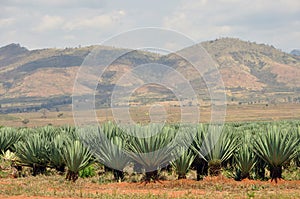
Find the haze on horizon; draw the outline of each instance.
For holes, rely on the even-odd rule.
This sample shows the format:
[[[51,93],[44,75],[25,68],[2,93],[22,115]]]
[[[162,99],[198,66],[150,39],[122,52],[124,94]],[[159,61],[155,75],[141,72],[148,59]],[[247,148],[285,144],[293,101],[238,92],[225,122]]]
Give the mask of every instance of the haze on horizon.
[[[147,27],[159,27],[166,28],[181,32],[198,42],[224,37],[232,37],[272,45],[286,52],[300,48],[300,0],[266,0],[262,1],[258,0],[201,0],[197,1],[189,0],[142,1],[138,0],[117,1],[101,0],[54,0],[50,1],[42,0],[1,0],[0,9],[0,47],[12,43],[18,43],[30,49],[54,47],[58,48],[83,46],[99,44],[108,38],[119,33],[136,28]]]

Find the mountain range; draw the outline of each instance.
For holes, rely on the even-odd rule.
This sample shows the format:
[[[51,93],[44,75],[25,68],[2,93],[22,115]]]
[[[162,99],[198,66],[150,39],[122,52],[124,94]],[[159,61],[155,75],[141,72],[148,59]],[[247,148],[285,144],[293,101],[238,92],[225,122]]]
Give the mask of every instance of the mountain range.
[[[300,50],[296,49],[293,50],[289,53],[296,56],[300,56]]]
[[[42,108],[51,109],[71,104],[74,81],[78,71],[83,61],[95,47],[99,50],[105,60],[125,49],[104,46],[94,46],[60,49],[50,48],[46,49],[30,50],[17,44],[10,44],[0,48],[0,105],[2,113],[31,111],[36,111]],[[223,80],[228,104],[261,103],[275,103],[288,102],[292,103],[300,101],[300,52],[296,50],[289,54],[277,49],[270,45],[256,43],[233,38],[223,38],[210,41],[202,42],[201,45],[216,63]],[[170,66],[189,78],[197,94],[204,104],[209,101],[209,94],[204,82],[191,66],[173,53],[165,55],[139,50],[135,50],[114,62],[105,72],[97,87],[98,107],[109,106],[111,93],[120,78],[125,73],[142,64],[153,62]],[[140,88],[135,91],[132,102],[136,104],[144,104],[151,103],[151,100],[145,101],[145,95],[152,96],[148,99],[163,101],[172,101],[176,100],[173,93],[159,85],[151,84]],[[193,53],[191,46],[181,50]],[[86,85],[81,85],[83,91],[91,89]],[[122,85],[125,89],[133,85]],[[149,70],[149,74],[156,71]],[[218,84],[213,86],[217,88]]]

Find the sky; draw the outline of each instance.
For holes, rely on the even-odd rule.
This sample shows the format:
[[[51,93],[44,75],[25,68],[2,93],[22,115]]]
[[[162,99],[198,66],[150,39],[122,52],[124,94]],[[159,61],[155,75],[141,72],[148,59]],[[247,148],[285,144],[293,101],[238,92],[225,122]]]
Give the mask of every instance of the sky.
[[[272,45],[286,52],[296,49],[300,49],[300,0],[294,0],[118,0],[4,0],[0,0],[0,47],[12,43],[17,43],[29,49],[46,48],[59,48],[85,46],[99,44],[111,36],[136,28],[149,27],[160,27],[178,31],[199,42],[225,37],[239,38],[243,40]]]

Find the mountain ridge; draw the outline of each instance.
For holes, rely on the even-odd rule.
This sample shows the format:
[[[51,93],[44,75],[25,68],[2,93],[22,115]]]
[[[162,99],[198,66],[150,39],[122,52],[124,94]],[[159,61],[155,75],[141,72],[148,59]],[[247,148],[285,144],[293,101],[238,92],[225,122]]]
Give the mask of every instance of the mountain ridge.
[[[300,87],[300,57],[283,52],[270,45],[252,43],[233,38],[223,38],[201,43],[202,47],[210,54],[213,60],[217,63],[225,85],[226,93],[229,103],[252,103],[260,101],[264,103],[275,102],[288,102],[297,101],[299,97]],[[17,44],[11,44],[0,48],[0,102],[2,111],[18,107],[35,107],[42,107],[42,105],[52,107],[48,102],[50,98],[55,98],[58,103],[51,103],[57,105],[61,101],[68,102],[72,92],[73,84],[77,71],[85,57],[96,47],[100,49],[105,58],[114,55],[124,49],[102,46],[92,46],[77,48],[29,50]],[[110,103],[105,99],[111,92],[119,77],[133,68],[141,64],[153,61],[162,64],[170,65],[177,70],[196,81],[195,88],[198,94],[208,95],[207,91],[202,90],[205,85],[198,78],[193,69],[186,63],[171,54],[165,55],[160,55],[149,52],[134,50],[126,56],[116,61],[107,71],[103,76],[104,82],[99,82],[99,88],[98,93],[103,100],[98,104],[102,105]],[[21,100],[25,98],[37,102],[32,104]],[[148,93],[160,89],[145,89]],[[89,89],[83,86],[82,89]],[[163,96],[168,99],[166,95]]]
[[[291,51],[290,54],[294,55],[295,56],[300,56],[300,49],[295,49]]]

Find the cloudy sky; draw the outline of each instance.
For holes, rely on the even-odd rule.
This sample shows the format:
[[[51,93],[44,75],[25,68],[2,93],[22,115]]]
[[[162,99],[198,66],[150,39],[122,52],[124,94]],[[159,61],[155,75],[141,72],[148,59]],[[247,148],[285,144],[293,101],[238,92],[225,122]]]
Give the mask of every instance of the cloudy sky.
[[[18,43],[30,49],[53,47],[61,48],[99,44],[110,36],[135,28],[146,27],[162,27],[179,31],[199,42],[224,37],[234,37],[249,41],[254,41],[260,43],[266,43],[288,52],[296,48],[300,48],[300,0],[294,0],[150,0],[55,0],[0,0],[0,47],[12,43]]]

